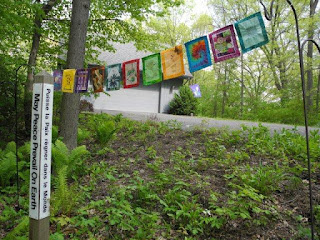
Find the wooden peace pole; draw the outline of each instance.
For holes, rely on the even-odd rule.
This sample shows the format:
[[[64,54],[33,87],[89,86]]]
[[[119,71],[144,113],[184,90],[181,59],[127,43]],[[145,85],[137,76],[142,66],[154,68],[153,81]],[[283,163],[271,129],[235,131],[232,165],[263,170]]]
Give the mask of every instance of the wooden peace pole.
[[[52,124],[53,94],[54,90],[53,85],[54,80],[52,76],[46,72],[42,72],[35,76],[35,79],[33,87],[32,110],[31,135],[30,169],[30,185],[29,208],[29,216],[30,220],[29,229],[29,239],[34,240],[49,240],[50,198],[51,163]]]

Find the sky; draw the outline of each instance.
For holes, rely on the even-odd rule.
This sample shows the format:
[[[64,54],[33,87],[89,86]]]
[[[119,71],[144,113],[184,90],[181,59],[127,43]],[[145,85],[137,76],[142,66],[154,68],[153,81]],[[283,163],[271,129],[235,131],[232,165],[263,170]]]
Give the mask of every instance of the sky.
[[[193,2],[195,5],[194,12],[195,14],[208,13],[207,2],[207,0],[194,0]],[[188,0],[187,1],[188,3]]]
[[[210,15],[208,9],[207,4],[207,0],[185,0],[185,3],[188,5],[194,6],[192,8],[192,15],[197,16],[201,15],[202,14],[206,14]],[[191,21],[189,12],[188,14],[187,12],[181,19],[180,21],[185,23],[190,26],[192,25],[193,21]]]

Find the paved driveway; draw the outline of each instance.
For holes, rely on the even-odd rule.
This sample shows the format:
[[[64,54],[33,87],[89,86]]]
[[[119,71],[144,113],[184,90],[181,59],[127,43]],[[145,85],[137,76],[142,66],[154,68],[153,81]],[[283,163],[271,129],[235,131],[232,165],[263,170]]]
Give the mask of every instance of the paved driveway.
[[[189,129],[193,129],[194,127],[207,128],[223,128],[231,130],[236,130],[241,129],[243,125],[249,126],[250,127],[259,125],[259,122],[254,122],[238,120],[219,120],[211,118],[199,117],[185,116],[181,116],[166,114],[152,113],[130,112],[126,112],[110,110],[97,110],[94,112],[101,113],[99,112],[107,113],[113,115],[121,114],[125,117],[134,120],[141,121],[145,121],[149,120],[165,122],[171,120],[175,120],[182,124],[182,129],[188,130]],[[296,127],[292,125],[279,124],[269,123],[260,123],[264,126],[269,127],[271,134],[275,131],[279,132],[283,129],[288,129],[290,130],[295,129],[300,134],[304,136],[305,134],[305,127],[301,126]],[[309,131],[318,131],[319,132],[320,128],[309,127]]]

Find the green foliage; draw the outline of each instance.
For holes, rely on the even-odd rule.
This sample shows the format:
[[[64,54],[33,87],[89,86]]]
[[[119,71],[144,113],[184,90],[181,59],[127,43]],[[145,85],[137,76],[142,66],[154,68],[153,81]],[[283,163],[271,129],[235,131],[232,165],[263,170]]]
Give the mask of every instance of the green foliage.
[[[62,168],[67,167],[66,172],[68,178],[72,177],[76,177],[80,175],[84,174],[84,163],[89,152],[87,151],[85,146],[80,146],[74,149],[70,152],[66,146],[62,141],[58,140],[57,140],[53,146],[52,149],[53,164],[52,162],[53,169],[55,173],[58,173]]]
[[[101,145],[105,145],[113,138],[116,131],[115,123],[112,121],[106,121],[101,123],[96,126],[96,135],[97,139]]]
[[[284,174],[283,170],[276,165],[274,166],[260,166],[255,168],[248,166],[242,173],[241,171],[235,175],[238,175],[243,183],[253,188],[259,192],[261,194],[265,195],[269,195],[274,192],[274,191],[279,190],[279,185],[284,179]]]
[[[16,179],[16,146],[15,142],[9,142],[4,150],[0,150],[0,186],[4,187],[13,184]],[[29,172],[29,167],[30,145],[27,141],[24,146],[22,146],[18,149],[19,165],[18,164],[19,168],[18,167],[19,173],[19,178],[23,180],[28,182],[29,178],[28,174]]]
[[[244,238],[253,239],[257,236],[276,231],[277,237],[287,237],[291,239],[306,239],[310,234],[306,217],[308,210],[301,204],[292,204],[292,199],[303,198],[305,193],[300,189],[308,189],[304,180],[306,175],[305,148],[304,138],[293,131],[285,131],[271,135],[268,129],[262,126],[247,128],[232,132],[214,129],[182,132],[177,123],[160,123],[149,121],[142,123],[133,121],[117,116],[83,114],[81,118],[81,128],[91,140],[87,142],[91,158],[83,145],[70,152],[60,140],[56,140],[52,147],[53,164],[51,206],[51,220],[55,232],[51,235],[51,239],[129,239],[153,239],[159,236],[165,239],[213,239],[229,239],[238,237],[240,232]],[[5,234],[15,230],[13,239],[23,239],[26,235],[23,216],[27,215],[28,203],[27,194],[22,195],[20,202],[22,209],[17,212],[14,207],[16,202],[15,186],[13,184],[0,189],[0,229],[4,229]],[[109,121],[113,122],[117,129],[114,140],[102,148],[97,138],[95,125]],[[313,132],[310,136],[310,144],[312,160],[312,172],[319,175],[320,136]],[[19,151],[21,161],[29,161],[30,145],[26,143]],[[284,235],[274,227],[286,221],[292,230]],[[0,151],[0,157],[15,151],[15,143],[10,143],[6,148]],[[315,197],[315,209],[316,229],[319,230],[319,203]]]
[[[78,144],[83,144],[84,141],[89,139],[91,136],[91,135],[90,131],[89,131],[85,129],[78,128],[78,133],[77,140]]]
[[[52,195],[51,202],[51,212],[54,217],[57,214],[62,214],[69,215],[75,208],[78,203],[77,201],[78,195],[77,191],[72,187],[69,187],[67,182],[68,166],[63,166],[58,170],[57,175],[55,181],[55,190]]]
[[[23,216],[25,217],[22,217],[19,224],[10,232],[7,235],[4,239],[5,240],[12,240],[23,239],[27,239],[27,237],[25,236],[28,232],[29,221],[29,217],[27,216]],[[24,237],[19,237],[22,235],[24,235]]]
[[[189,86],[182,86],[179,90],[179,94],[175,93],[173,100],[170,103],[170,108],[169,112],[170,114],[179,115],[189,115],[194,114],[194,116],[197,112],[197,100],[194,96]]]

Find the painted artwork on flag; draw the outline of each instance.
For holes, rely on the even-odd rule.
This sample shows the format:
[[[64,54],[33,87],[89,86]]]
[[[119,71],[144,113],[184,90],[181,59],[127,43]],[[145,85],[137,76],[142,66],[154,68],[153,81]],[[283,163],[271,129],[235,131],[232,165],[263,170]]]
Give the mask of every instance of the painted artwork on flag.
[[[122,73],[121,64],[113,64],[115,65],[110,65],[106,67],[106,90],[109,91],[115,90],[119,90],[120,88],[122,77]]]
[[[71,93],[73,93],[74,92],[75,80],[76,69],[66,69],[63,71],[62,88],[62,92]]]
[[[234,29],[233,25],[229,25],[211,33],[209,36],[210,41],[214,58],[215,63],[240,56],[240,53],[236,38]]]
[[[54,82],[54,90],[56,91],[60,91],[61,89],[62,81],[63,71],[61,70],[54,70],[53,74]]]
[[[163,79],[165,80],[179,77],[184,75],[185,73],[183,57],[183,52],[182,45],[179,45],[172,48],[165,50],[161,52],[161,59],[163,70]]]
[[[140,76],[139,63],[139,59],[135,59],[135,60],[128,61],[123,63],[122,67],[123,75],[123,84],[124,88],[128,88],[135,87],[139,86]]]
[[[162,77],[161,60],[160,53],[156,53],[158,54],[155,54],[142,58],[143,68],[143,85],[149,85],[157,83],[162,81]]]
[[[242,53],[245,53],[252,50],[253,49],[260,47],[268,43],[269,41],[267,33],[265,27],[261,12],[258,12],[250,16],[235,23],[235,27],[237,32],[241,47],[242,51]]]
[[[103,66],[101,67],[99,67],[91,68],[90,73],[90,77],[93,87],[94,92],[96,93],[103,92],[104,77],[105,69]]]
[[[80,93],[87,92],[88,91],[89,75],[89,70],[87,69],[77,69],[76,74],[76,84],[75,91],[76,93]]]
[[[206,36],[204,36],[193,40],[186,43],[185,44],[187,56],[188,57],[189,67],[190,72],[194,72],[202,69],[212,65],[209,46],[208,41]]]
[[[194,97],[198,98],[202,97],[201,96],[200,86],[197,84],[193,84],[195,85],[191,85],[190,88],[194,95]]]

